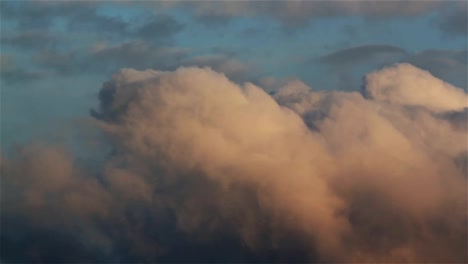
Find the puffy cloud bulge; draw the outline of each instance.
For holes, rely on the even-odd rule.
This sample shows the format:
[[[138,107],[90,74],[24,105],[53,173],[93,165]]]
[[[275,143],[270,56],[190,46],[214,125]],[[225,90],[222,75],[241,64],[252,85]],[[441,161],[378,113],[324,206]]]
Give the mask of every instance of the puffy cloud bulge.
[[[2,157],[2,225],[9,230],[1,233],[2,251],[4,261],[74,261],[211,262],[215,261],[268,262],[278,261],[341,262],[467,262],[467,237],[466,222],[467,93],[409,64],[397,64],[366,75],[362,92],[314,91],[300,81],[288,82],[272,96],[250,82],[240,85],[231,81],[224,75],[207,68],[184,67],[172,72],[122,69],[101,87],[99,110],[93,111],[97,124],[114,150],[97,169],[83,165],[57,146],[29,146],[20,150],[15,157]]]

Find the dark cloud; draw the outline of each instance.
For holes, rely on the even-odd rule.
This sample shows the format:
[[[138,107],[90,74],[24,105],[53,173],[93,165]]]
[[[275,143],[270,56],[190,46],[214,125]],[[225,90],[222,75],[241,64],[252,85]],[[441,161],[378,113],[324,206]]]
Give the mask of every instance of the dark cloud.
[[[51,49],[46,49],[39,51],[35,54],[33,58],[33,62],[42,67],[46,69],[50,69],[59,74],[71,74],[76,73],[81,71],[81,65],[80,56],[77,51],[65,52],[61,52]]]
[[[253,81],[257,78],[252,73],[252,68],[248,65],[241,62],[231,55],[227,54],[219,55],[212,55],[200,56],[189,58],[183,61],[182,64],[188,66],[209,67],[218,72],[224,73],[231,79],[235,81],[240,83],[248,81]]]
[[[99,9],[101,5],[97,2],[83,2],[79,1],[53,2],[46,1],[12,2],[2,2],[2,18],[13,23],[13,29],[9,28],[2,36],[1,40],[3,44],[22,53],[30,50],[34,52],[30,58],[30,63],[34,66],[39,67],[44,71],[49,71],[62,75],[103,72],[108,73],[116,70],[122,67],[168,69],[173,69],[187,55],[187,50],[173,47],[173,36],[183,29],[183,25],[167,14],[156,14],[150,11],[142,11],[140,16],[127,19],[117,16],[107,15]],[[30,79],[36,76],[20,69],[8,73],[11,80],[23,77]],[[77,43],[76,38],[83,38],[83,32],[87,32],[82,43]],[[66,34],[57,29],[57,23],[66,30]],[[94,43],[89,49],[85,43]],[[125,4],[116,2],[109,5],[120,5]]]
[[[107,38],[112,40],[126,38],[137,38],[145,40],[163,39],[171,37],[182,29],[184,26],[172,17],[166,14],[156,14],[149,12],[144,12],[140,17],[131,19],[128,21],[119,16],[114,16],[106,15],[99,11],[100,6],[100,2],[67,1],[63,2],[57,1],[32,1],[22,2],[6,1],[2,3],[2,18],[7,20],[16,22],[19,29],[37,32],[35,36],[42,34],[42,37],[49,35],[55,23],[59,22],[65,25],[68,33],[85,32],[91,34],[91,37]],[[109,4],[120,5],[123,3],[115,2]],[[42,43],[35,43],[39,46]]]
[[[51,70],[56,73],[68,75],[73,74],[94,73],[98,72],[105,73],[113,72],[122,67],[131,67],[139,69],[153,68],[163,70],[174,69],[182,60],[188,56],[189,50],[175,47],[155,45],[141,40],[136,40],[114,45],[109,45],[105,43],[97,43],[85,50],[81,49],[74,50],[67,52],[61,52],[49,49],[42,50],[36,53],[33,58],[33,62],[41,67]]]
[[[65,18],[68,19],[68,30],[72,32],[78,31],[91,32],[94,34],[97,34],[101,36],[108,36],[112,37],[112,35],[120,36],[124,36],[127,34],[127,30],[128,24],[119,17],[109,17],[97,14],[95,10],[90,10],[87,12],[78,12],[71,16]]]
[[[36,70],[30,69],[26,69],[19,67],[12,56],[8,55],[2,54],[0,58],[0,79],[6,84],[11,84],[24,82],[28,82],[40,79],[48,75],[43,71]]]
[[[40,30],[38,29],[46,30],[53,26],[57,18],[70,17],[79,16],[83,14],[91,14],[95,13],[96,3],[89,1],[84,2],[80,1],[28,1],[24,2],[12,1],[2,1],[2,6],[1,11],[2,19],[6,19],[12,21],[16,21],[19,29],[33,30],[31,29]]]
[[[43,72],[31,70],[26,70],[18,68],[10,68],[8,69],[2,69],[0,72],[1,80],[5,82],[7,84],[11,84],[25,82],[29,82],[31,81],[40,79],[48,75]]]
[[[135,41],[131,41],[116,45],[108,46],[105,44],[97,46],[92,50],[89,59],[90,67],[104,68],[107,70],[115,70],[122,67],[132,67],[140,69],[151,68],[162,70],[173,69],[176,65],[180,64],[181,60],[188,55],[188,49],[166,46],[155,46],[143,41],[137,40]]]
[[[151,15],[141,26],[134,30],[133,35],[139,39],[150,40],[158,42],[163,42],[167,41],[167,38],[181,31],[185,26],[179,22],[172,17],[168,15],[159,14],[157,15]]]
[[[430,13],[448,4],[443,1],[364,1],[283,1],[239,2],[196,2],[176,1],[171,3],[156,4],[157,7],[176,8],[184,8],[200,21],[208,25],[225,23],[231,19],[238,17],[266,17],[280,21],[285,27],[291,29],[303,26],[313,19],[327,17],[350,16],[360,16],[372,19],[390,19],[398,17],[413,17]]]
[[[24,49],[29,50],[27,49],[48,48],[52,48],[56,46],[61,38],[57,34],[53,34],[49,32],[39,31],[35,31],[27,31],[14,34],[7,34],[3,33],[1,37],[1,42],[2,44],[17,48]]]
[[[448,9],[440,15],[437,22],[442,32],[451,36],[466,36],[468,33],[468,7],[466,1],[453,2],[453,7]]]
[[[364,45],[340,50],[330,54],[324,56],[320,58],[322,62],[336,66],[346,64],[350,64],[369,63],[369,61],[376,60],[387,57],[398,57],[406,54],[405,50],[399,47],[388,45]]]

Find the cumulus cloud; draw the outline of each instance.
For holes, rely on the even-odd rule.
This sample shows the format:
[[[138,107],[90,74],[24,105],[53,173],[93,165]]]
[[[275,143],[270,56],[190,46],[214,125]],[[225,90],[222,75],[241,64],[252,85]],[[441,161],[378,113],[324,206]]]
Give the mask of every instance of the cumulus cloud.
[[[467,156],[466,132],[453,124],[463,122],[458,116],[466,112],[466,93],[410,65],[397,65],[368,75],[364,93],[313,91],[301,81],[288,81],[273,97],[252,83],[236,84],[223,75],[207,68],[180,68],[172,72],[123,69],[103,85],[100,94],[100,107],[94,112],[103,136],[114,149],[98,168],[89,168],[58,148],[47,146],[23,149],[14,157],[1,157],[2,229],[10,232],[1,232],[2,260],[15,261],[186,262],[292,262],[466,262],[467,258],[466,166],[459,160]]]
[[[429,72],[425,72],[409,64],[401,64],[396,66],[385,68],[384,70],[372,73],[366,76],[365,81],[366,82],[364,91],[366,96],[375,100],[383,101],[392,103],[419,106],[424,106],[430,108],[435,111],[440,111],[461,110],[467,106],[468,98],[464,91],[432,76]]]

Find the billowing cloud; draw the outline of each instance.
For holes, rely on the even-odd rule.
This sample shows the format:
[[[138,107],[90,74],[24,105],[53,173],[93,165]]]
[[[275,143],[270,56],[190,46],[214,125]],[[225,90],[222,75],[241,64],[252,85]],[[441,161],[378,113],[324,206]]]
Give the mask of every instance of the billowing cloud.
[[[466,132],[453,125],[466,110],[466,93],[414,67],[402,64],[366,75],[365,97],[357,92],[314,92],[301,81],[289,81],[273,97],[252,83],[237,85],[225,76],[207,68],[180,68],[172,72],[123,69],[102,86],[99,105],[95,115],[103,136],[113,150],[100,166],[86,166],[55,146],[25,147],[14,157],[1,157],[2,229],[10,231],[1,233],[2,259],[9,262],[19,261],[66,262],[74,261],[125,262],[292,262],[467,262],[466,168],[460,160],[467,156]],[[427,94],[442,99],[437,101]]]
[[[425,72],[409,64],[400,64],[400,65],[389,67],[381,71],[375,72],[366,76],[365,83],[366,81],[364,92],[367,97],[377,100],[397,104],[401,104],[428,107],[435,111],[441,111],[462,110],[467,107],[468,99],[464,91],[438,79],[432,76],[429,72]]]

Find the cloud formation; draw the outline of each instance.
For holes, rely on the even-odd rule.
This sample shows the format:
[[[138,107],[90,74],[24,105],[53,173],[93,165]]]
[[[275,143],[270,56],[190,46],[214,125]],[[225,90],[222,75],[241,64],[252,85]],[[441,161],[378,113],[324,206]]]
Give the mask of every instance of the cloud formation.
[[[171,262],[410,262],[467,262],[466,168],[460,160],[467,156],[466,131],[454,126],[467,121],[457,117],[467,111],[466,93],[414,67],[402,63],[367,75],[364,93],[313,91],[300,81],[288,81],[273,97],[251,83],[239,85],[211,69],[190,67],[170,72],[124,69],[113,76],[101,89],[99,109],[94,112],[104,137],[113,149],[101,165],[90,167],[55,146],[24,147],[15,157],[1,157],[2,227],[2,259],[8,262],[28,261]],[[427,94],[442,99],[437,101]]]
[[[6,84],[10,84],[20,82],[37,80],[47,75],[45,72],[36,70],[26,69],[18,66],[14,56],[1,54],[0,57],[0,73],[1,81]]]
[[[413,17],[431,12],[444,7],[449,4],[443,1],[390,1],[386,2],[376,1],[309,1],[278,1],[256,2],[215,2],[193,3],[181,1],[172,1],[171,2],[157,3],[156,5],[171,8],[177,7],[186,9],[202,22],[209,24],[213,24],[220,23],[236,17],[266,17],[280,21],[287,28],[293,28],[302,26],[314,19],[327,17],[342,16],[362,16],[371,19],[389,19],[397,17]]]
[[[305,66],[310,66],[316,63],[325,66],[327,70],[335,81],[338,81],[338,87],[342,90],[353,90],[360,85],[362,73],[388,66],[397,63],[408,63],[420,68],[428,71],[436,77],[452,84],[462,88],[466,91],[467,87],[466,73],[467,69],[467,50],[441,50],[433,49],[412,53],[396,46],[375,44],[373,45],[362,45],[349,48],[341,49],[316,59],[310,60],[305,63]]]
[[[464,37],[468,34],[468,9],[467,2],[463,1],[457,2],[442,15],[437,22],[438,22],[439,27],[445,34]]]

